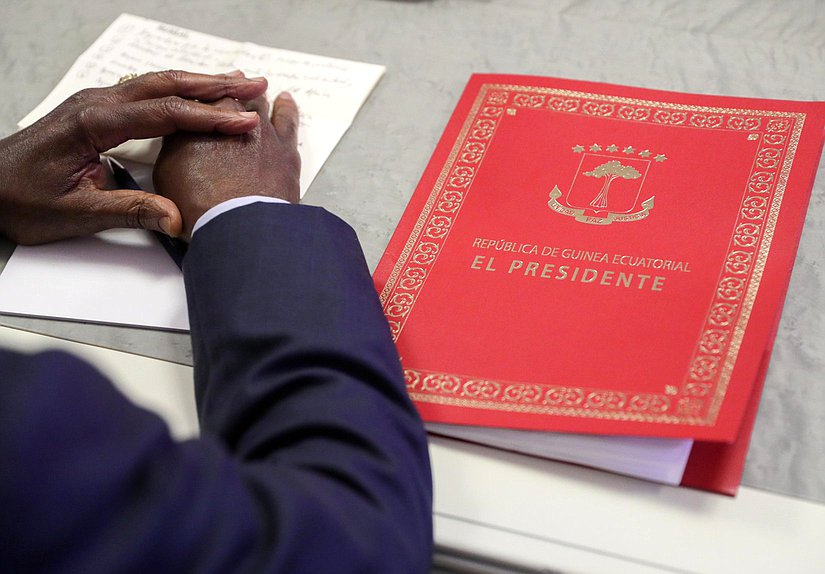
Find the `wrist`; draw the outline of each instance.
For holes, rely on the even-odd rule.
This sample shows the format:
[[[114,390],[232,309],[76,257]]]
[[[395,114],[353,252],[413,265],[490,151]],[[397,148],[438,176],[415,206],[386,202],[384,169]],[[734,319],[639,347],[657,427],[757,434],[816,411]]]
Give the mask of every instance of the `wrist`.
[[[290,203],[284,199],[274,197],[258,195],[250,195],[252,196],[237,197],[222,202],[210,208],[197,219],[192,229],[191,235],[217,217],[233,209],[257,202],[280,203]]]

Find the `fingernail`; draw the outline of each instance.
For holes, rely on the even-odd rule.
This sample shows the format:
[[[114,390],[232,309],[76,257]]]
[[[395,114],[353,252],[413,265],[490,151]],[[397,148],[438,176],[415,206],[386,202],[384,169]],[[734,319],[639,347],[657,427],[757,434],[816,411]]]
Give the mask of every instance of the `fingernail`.
[[[244,77],[244,73],[241,70],[237,69],[227,73],[224,75],[231,77]]]
[[[254,111],[245,111],[243,112],[239,112],[237,113],[245,119],[255,118],[258,117],[258,113]]]
[[[159,220],[158,225],[161,231],[168,235],[171,235],[171,220],[169,216],[163,217]]]
[[[267,81],[265,77],[261,76],[258,77],[248,78],[249,81],[258,82],[265,82]]]
[[[282,91],[282,92],[278,94],[277,98],[284,99],[290,101],[295,101],[290,93],[286,91]]]

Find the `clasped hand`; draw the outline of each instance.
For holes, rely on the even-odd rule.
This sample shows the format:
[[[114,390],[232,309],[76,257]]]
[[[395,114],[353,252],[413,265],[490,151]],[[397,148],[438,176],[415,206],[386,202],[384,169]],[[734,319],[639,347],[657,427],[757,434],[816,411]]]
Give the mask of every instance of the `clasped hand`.
[[[278,96],[271,123],[260,120],[268,108],[263,95],[267,86],[265,79],[246,79],[240,72],[214,76],[174,71],[147,74],[115,86],[83,90],[75,94],[35,124],[0,141],[0,234],[20,244],[35,244],[89,234],[115,227],[143,228],[186,238],[199,215],[217,202],[242,194],[237,185],[240,180],[260,192],[297,202],[299,162],[296,148],[297,108],[289,96]],[[155,174],[158,196],[137,190],[107,189],[108,172],[100,160],[100,154],[128,140],[167,136]]]

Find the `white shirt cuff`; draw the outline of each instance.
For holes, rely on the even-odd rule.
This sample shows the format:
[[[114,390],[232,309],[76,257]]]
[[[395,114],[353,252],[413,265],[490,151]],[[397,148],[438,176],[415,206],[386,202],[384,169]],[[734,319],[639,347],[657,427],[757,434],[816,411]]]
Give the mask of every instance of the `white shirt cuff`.
[[[266,196],[255,195],[233,198],[212,207],[197,220],[192,231],[192,236],[199,229],[218,216],[233,209],[257,202],[280,203],[290,203],[283,199]]]

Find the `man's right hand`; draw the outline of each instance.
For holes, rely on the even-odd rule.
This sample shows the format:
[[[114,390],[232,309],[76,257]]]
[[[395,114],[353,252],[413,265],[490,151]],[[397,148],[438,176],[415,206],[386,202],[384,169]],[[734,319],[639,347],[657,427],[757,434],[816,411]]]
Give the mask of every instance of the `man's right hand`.
[[[178,133],[166,137],[154,170],[154,182],[157,192],[177,203],[183,219],[183,236],[190,239],[193,225],[209,209],[229,199],[253,195],[261,195],[280,198],[296,204],[299,199],[300,157],[297,150],[298,110],[290,94],[282,93],[275,100],[271,117],[266,99],[260,97],[247,103],[245,109],[257,111],[262,119],[255,128],[241,135],[205,135],[190,133]],[[213,104],[218,107],[244,111],[244,104],[231,98],[225,98]]]

